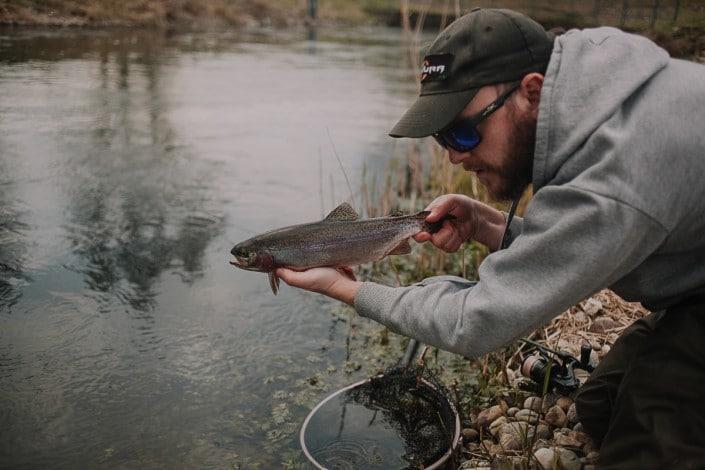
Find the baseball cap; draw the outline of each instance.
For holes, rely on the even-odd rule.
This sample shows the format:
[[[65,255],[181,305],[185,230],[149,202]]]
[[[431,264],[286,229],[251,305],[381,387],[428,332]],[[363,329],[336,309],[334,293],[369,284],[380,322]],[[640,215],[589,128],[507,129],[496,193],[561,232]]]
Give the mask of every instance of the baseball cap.
[[[437,133],[449,125],[472,99],[481,87],[499,83],[515,81],[532,72],[545,72],[553,47],[554,35],[543,28],[540,24],[520,13],[505,9],[488,9],[474,8],[471,12],[457,19],[439,34],[428,50],[423,62],[420,95],[391,131],[389,135],[393,137],[424,137]]]

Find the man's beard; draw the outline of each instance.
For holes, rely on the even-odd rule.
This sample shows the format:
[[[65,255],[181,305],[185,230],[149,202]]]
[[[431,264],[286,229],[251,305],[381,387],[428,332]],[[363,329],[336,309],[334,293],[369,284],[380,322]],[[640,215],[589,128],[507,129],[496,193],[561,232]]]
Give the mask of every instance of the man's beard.
[[[509,136],[509,143],[510,153],[505,156],[504,165],[492,169],[499,175],[501,183],[499,187],[489,191],[492,198],[501,201],[513,201],[522,195],[532,180],[536,127],[536,121],[519,118],[510,106],[510,114],[514,127]]]

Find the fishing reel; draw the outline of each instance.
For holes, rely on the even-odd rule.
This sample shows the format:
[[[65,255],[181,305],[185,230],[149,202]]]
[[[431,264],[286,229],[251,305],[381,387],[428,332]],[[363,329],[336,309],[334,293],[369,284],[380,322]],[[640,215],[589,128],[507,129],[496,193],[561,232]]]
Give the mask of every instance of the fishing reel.
[[[590,363],[591,346],[585,343],[581,347],[580,360],[567,353],[553,350],[545,346],[528,339],[522,338],[521,341],[536,348],[538,353],[527,356],[523,359],[521,369],[522,375],[529,378],[547,391],[555,391],[562,395],[570,395],[578,390],[581,384],[575,374],[576,369],[586,370],[589,374],[595,369]]]

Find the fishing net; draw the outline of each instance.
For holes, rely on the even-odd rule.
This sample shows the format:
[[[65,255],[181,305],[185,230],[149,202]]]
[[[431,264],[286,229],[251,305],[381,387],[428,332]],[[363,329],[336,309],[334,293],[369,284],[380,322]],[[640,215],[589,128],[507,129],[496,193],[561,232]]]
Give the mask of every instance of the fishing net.
[[[418,367],[397,367],[346,390],[329,400],[314,413],[306,431],[307,445],[315,459],[322,467],[333,469],[384,468],[417,469],[427,467],[441,459],[454,444],[457,414],[446,390],[431,373]]]

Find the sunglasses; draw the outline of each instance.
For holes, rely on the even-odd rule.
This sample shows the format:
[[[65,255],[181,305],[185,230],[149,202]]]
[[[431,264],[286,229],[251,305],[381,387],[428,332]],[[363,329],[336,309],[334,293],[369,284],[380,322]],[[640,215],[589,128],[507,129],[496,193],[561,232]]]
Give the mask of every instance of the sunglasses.
[[[502,106],[510,95],[519,88],[518,84],[501,95],[481,111],[472,117],[454,120],[450,125],[443,130],[433,135],[438,144],[447,149],[452,149],[458,152],[466,152],[471,150],[478,146],[481,141],[481,136],[476,126],[485,119]]]

